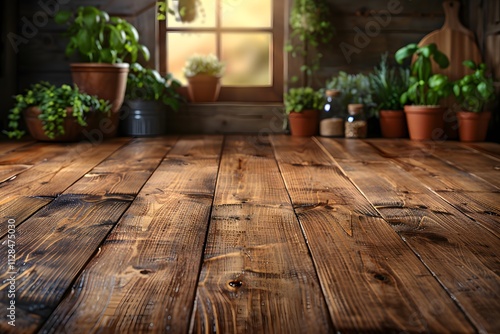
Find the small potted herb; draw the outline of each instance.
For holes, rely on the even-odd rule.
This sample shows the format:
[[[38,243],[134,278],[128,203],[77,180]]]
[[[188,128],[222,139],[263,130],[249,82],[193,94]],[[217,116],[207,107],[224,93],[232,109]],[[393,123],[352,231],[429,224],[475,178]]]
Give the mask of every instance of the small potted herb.
[[[494,99],[495,95],[493,80],[490,76],[487,76],[487,69],[485,63],[477,64],[471,60],[466,60],[462,64],[473,72],[456,81],[453,86],[453,92],[456,97],[462,111],[457,112],[460,140],[469,142],[476,141],[484,141],[486,137],[489,121],[491,117],[491,112],[484,110],[485,106]]]
[[[20,138],[25,134],[20,128],[21,117],[24,116],[29,132],[34,139],[45,141],[74,141],[80,139],[82,130],[90,124],[96,117],[96,113],[100,113],[104,114],[109,112],[111,107],[109,102],[87,94],[80,91],[76,85],[70,86],[65,84],[59,87],[45,82],[41,82],[31,86],[25,93],[15,96],[16,101],[15,106],[11,109],[8,117],[9,121],[8,125],[9,130],[4,132],[11,138]]]
[[[121,124],[122,133],[125,135],[136,136],[149,136],[166,134],[167,110],[177,111],[182,101],[181,97],[177,91],[181,84],[169,74],[162,76],[155,70],[145,68],[137,63],[131,65],[129,75],[128,73],[127,87],[124,104],[122,109]]]
[[[192,102],[214,102],[217,100],[220,90],[220,79],[224,72],[225,66],[214,54],[206,55],[200,55],[196,54],[187,59],[183,72],[188,82],[188,92]]]
[[[438,50],[437,46],[434,43],[420,47],[414,43],[406,46],[398,50],[395,55],[396,61],[401,65],[405,59],[415,59],[410,69],[410,75],[407,91],[401,95],[401,103],[405,105],[404,108],[407,118],[409,132],[411,140],[425,140],[436,139],[445,134],[444,125],[445,127],[444,118],[445,108],[439,105],[439,101],[451,94],[451,85],[446,75],[432,73],[432,60],[441,68],[447,68],[449,65],[449,61],[446,55]]]
[[[382,136],[386,138],[401,138],[407,136],[407,127],[406,118],[400,98],[403,93],[408,89],[409,77],[409,69],[392,67],[388,63],[387,59],[388,55],[386,53],[382,55],[380,63],[369,76],[370,84],[373,94],[373,99],[376,105],[375,109],[378,114]]]
[[[324,103],[324,96],[321,91],[317,91],[309,87],[304,87],[300,88],[291,88],[284,96],[284,100],[285,110],[289,118],[290,129],[292,136],[312,136],[317,134],[319,123],[319,111],[323,109]]]

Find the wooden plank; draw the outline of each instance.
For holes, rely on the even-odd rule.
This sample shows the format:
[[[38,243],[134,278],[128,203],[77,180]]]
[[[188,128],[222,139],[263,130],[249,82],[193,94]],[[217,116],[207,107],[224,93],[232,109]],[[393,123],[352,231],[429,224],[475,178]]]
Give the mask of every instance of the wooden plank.
[[[497,158],[500,158],[500,144],[496,143],[484,142],[480,143],[463,143],[461,144],[487,154],[492,155]]]
[[[0,142],[0,155],[2,155],[9,152],[20,148],[24,146],[28,146],[33,144],[34,142],[35,141],[27,140],[29,141],[23,140],[25,141],[11,141],[3,142],[5,141]]]
[[[164,139],[162,145],[159,139],[140,139],[118,151],[92,170],[89,174],[104,175],[102,181],[95,176],[84,177],[52,202],[22,224],[16,230],[16,255],[17,259],[16,276],[16,322],[16,327],[8,326],[4,321],[0,325],[0,331],[7,333],[16,332],[33,333],[54,310],[77,276],[128,207],[140,189],[148,178],[143,173],[152,173],[168,151],[175,139]],[[133,161],[147,172],[139,173],[134,166],[127,173],[123,166],[132,162],[122,159],[143,159],[148,162]],[[1,263],[0,283],[5,281],[9,277],[7,263]],[[88,184],[94,184],[94,191],[90,194],[75,194],[73,190],[92,188]],[[1,300],[0,307],[5,309],[9,300]],[[119,175],[118,180],[111,182],[112,176],[115,172]],[[7,283],[3,283],[0,287],[4,292]],[[115,190],[129,189],[123,194]],[[0,242],[5,242],[6,236]]]
[[[48,203],[60,194],[94,167],[123,145],[130,139],[113,139],[94,146],[89,143],[82,143],[67,145],[54,144],[56,145],[40,144],[35,145],[26,149],[22,149],[0,157],[4,159],[4,163],[28,162],[35,165],[12,178],[0,183],[0,190],[2,194],[0,201],[0,218],[15,219],[17,226],[42,207],[42,203]],[[0,237],[4,236],[7,230],[6,224],[0,224]],[[19,166],[17,165],[3,165],[7,166]]]
[[[17,165],[0,165],[0,184],[7,181],[12,180],[19,174],[32,167],[32,165],[23,165],[19,164]]]
[[[197,295],[193,332],[250,333],[325,333],[333,331],[319,283],[302,234],[285,189],[270,147],[262,143],[257,147],[246,137],[228,137],[226,142],[221,163],[210,226]]]
[[[478,223],[489,229],[490,232],[500,237],[500,189],[489,183],[452,165],[446,163],[432,155],[426,156],[419,156],[418,159],[402,157],[398,158],[408,145],[403,141],[395,143],[389,140],[370,140],[369,143],[378,150],[389,156],[394,157],[394,161],[404,169],[415,177],[428,188],[432,190],[463,213],[472,218]],[[358,143],[358,147],[353,149],[354,153],[359,148],[364,151],[371,146]],[[336,150],[332,146],[329,151]],[[328,146],[328,140],[324,142]]]
[[[356,188],[340,168],[309,138],[297,138],[282,136],[273,136],[272,141],[283,178],[305,233],[315,263],[337,332],[474,332],[467,320],[446,292],[422,263]]]
[[[388,221],[408,245],[422,261],[460,307],[477,331],[494,333],[500,330],[500,287],[498,259],[496,253],[500,246],[500,239],[447,203],[410,174],[391,163],[343,160],[336,160],[349,177],[377,209],[384,219]],[[355,143],[364,144],[360,141]]]
[[[103,244],[98,255],[88,264],[75,283],[71,294],[66,297],[41,329],[42,333],[78,332],[87,333],[99,331],[120,332],[169,332],[188,333],[195,293],[216,180],[222,137],[188,137],[180,140],[151,177],[122,219]]]

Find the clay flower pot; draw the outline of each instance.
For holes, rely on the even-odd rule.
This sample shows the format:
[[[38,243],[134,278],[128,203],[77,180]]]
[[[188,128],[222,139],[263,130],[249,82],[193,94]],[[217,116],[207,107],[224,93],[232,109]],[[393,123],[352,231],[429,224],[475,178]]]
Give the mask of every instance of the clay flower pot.
[[[406,120],[406,116],[403,110],[380,110],[380,125],[383,138],[403,138],[408,136],[407,124]]]
[[[319,122],[319,110],[304,110],[300,112],[291,112],[288,117],[289,117],[290,130],[292,136],[300,136],[302,137],[313,136],[317,134]]]
[[[467,142],[477,142],[484,141],[486,138],[488,128],[488,124],[491,117],[491,112],[481,112],[477,113],[473,112],[461,111],[457,113],[459,128],[459,133],[460,141]]]
[[[220,90],[220,78],[215,76],[203,74],[198,74],[191,77],[187,77],[188,85],[188,91],[190,98],[192,102],[215,102],[218,98]]]
[[[82,139],[82,132],[86,127],[81,126],[72,115],[72,108],[67,108],[67,116],[64,121],[63,125],[65,134],[55,137],[57,138],[52,139],[47,136],[43,128],[44,124],[39,118],[41,111],[37,106],[27,108],[24,112],[25,121],[29,132],[34,139],[41,141],[70,142]],[[88,116],[87,123],[91,123],[93,118],[95,117],[95,113],[89,113]]]
[[[409,134],[411,140],[416,140],[420,141],[425,140],[434,140],[442,138],[445,134],[444,125],[445,127],[444,114],[446,108],[439,106],[429,106],[407,105],[403,107],[407,118]]]
[[[97,130],[100,130],[105,138],[115,137],[117,133],[119,120],[119,111],[122,105],[124,99],[129,68],[129,64],[125,63],[114,64],[100,63],[72,63],[71,70],[73,82],[78,86],[81,91],[91,95],[95,95],[102,99],[110,101],[112,105],[111,110],[111,116],[104,115],[100,116],[108,120],[101,119],[97,121]]]

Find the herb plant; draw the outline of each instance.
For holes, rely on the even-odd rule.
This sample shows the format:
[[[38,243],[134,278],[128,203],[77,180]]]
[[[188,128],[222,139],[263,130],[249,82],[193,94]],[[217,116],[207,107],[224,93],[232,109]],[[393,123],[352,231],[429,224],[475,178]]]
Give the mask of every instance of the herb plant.
[[[331,23],[331,16],[329,6],[325,0],[295,0],[290,15],[290,22],[291,30],[290,39],[286,47],[286,51],[291,53],[292,57],[304,57],[305,63],[301,66],[301,70],[305,75],[306,79],[304,84],[310,87],[312,75],[319,69],[320,61],[322,54],[319,52],[314,53],[314,57],[309,57],[310,48],[316,48],[321,44],[326,44],[333,38],[334,29]],[[298,81],[296,77],[291,80]],[[293,41],[298,38],[298,42]],[[308,63],[308,57],[310,58]]]
[[[70,40],[66,48],[66,54],[69,58],[76,50],[87,62],[110,63],[112,64],[125,62],[128,56],[131,62],[136,62],[139,54],[142,54],[145,60],[149,60],[150,54],[147,47],[139,43],[139,35],[135,27],[122,18],[116,17],[110,17],[108,13],[92,6],[87,6],[83,7],[79,7],[76,13],[69,11],[59,11],[55,16],[56,23],[61,24],[68,24],[67,34]]]
[[[395,55],[396,61],[401,64],[407,59],[416,58],[410,68],[411,74],[407,91],[401,95],[401,103],[404,104],[411,102],[416,105],[437,105],[440,99],[449,96],[451,92],[451,86],[447,76],[442,74],[432,74],[432,59],[441,68],[447,68],[449,65],[449,60],[445,54],[439,51],[435,43],[420,47],[416,44],[412,43],[398,50]]]
[[[487,70],[485,63],[477,64],[471,60],[466,60],[462,64],[473,71],[473,72],[456,81],[453,86],[453,91],[462,108],[466,111],[475,112],[481,112],[486,104],[494,99],[495,93],[493,79],[485,74]]]
[[[324,97],[322,91],[317,91],[309,87],[303,87],[299,88],[291,88],[284,96],[284,100],[285,110],[288,115],[293,111],[296,112],[300,112],[307,109],[320,110],[324,107]]]
[[[160,101],[169,106],[174,110],[178,110],[180,103],[182,100],[181,96],[177,93],[177,89],[181,86],[180,82],[174,78],[170,73],[163,77],[155,70],[151,69],[147,69],[137,63],[133,63],[130,68],[127,81],[126,99],[132,100]]]
[[[15,96],[16,101],[15,106],[11,109],[8,117],[9,121],[8,126],[10,130],[4,132],[10,138],[16,138],[18,139],[24,135],[24,131],[19,129],[19,124],[23,111],[29,107],[36,106],[41,110],[40,118],[44,124],[43,128],[47,136],[52,139],[65,133],[63,126],[64,119],[70,115],[74,117],[79,125],[86,126],[86,114],[92,111],[101,112],[109,112],[111,107],[109,102],[87,94],[80,92],[77,86],[64,85],[57,87],[47,82],[41,82],[31,86],[25,93]],[[71,107],[71,112],[67,110]]]
[[[401,96],[408,88],[410,72],[408,68],[397,67],[399,68],[390,66],[388,62],[388,54],[386,53],[382,55],[381,60],[378,66],[374,68],[373,72],[369,74],[369,77],[373,100],[376,105],[376,111],[385,110],[402,110],[403,106],[400,99]]]
[[[372,116],[375,105],[372,98],[372,92],[369,77],[361,73],[357,74],[351,74],[341,71],[336,77],[332,77],[326,84],[327,89],[336,89],[342,91],[339,100],[343,110],[347,110],[348,103],[349,104],[357,103],[365,105],[370,114],[369,116]]]
[[[211,75],[213,76],[220,77],[223,75],[225,67],[223,63],[216,56],[212,54],[206,55],[202,55],[196,54],[188,58],[183,69],[184,75],[187,77],[192,77],[199,74]]]

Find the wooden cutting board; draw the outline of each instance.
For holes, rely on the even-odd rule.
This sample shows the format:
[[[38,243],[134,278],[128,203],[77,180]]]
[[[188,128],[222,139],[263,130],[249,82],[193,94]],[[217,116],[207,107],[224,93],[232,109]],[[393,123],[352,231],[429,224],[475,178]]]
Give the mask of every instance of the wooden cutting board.
[[[443,5],[445,16],[445,22],[442,28],[432,32],[427,35],[420,41],[419,46],[423,46],[433,43],[437,45],[439,50],[447,55],[450,61],[450,66],[446,69],[440,69],[437,65],[433,64],[433,73],[439,73],[446,74],[451,80],[455,80],[470,72],[462,65],[462,61],[470,59],[477,63],[482,61],[481,53],[476,43],[473,32],[464,27],[459,20],[459,16],[460,2],[445,0]]]

